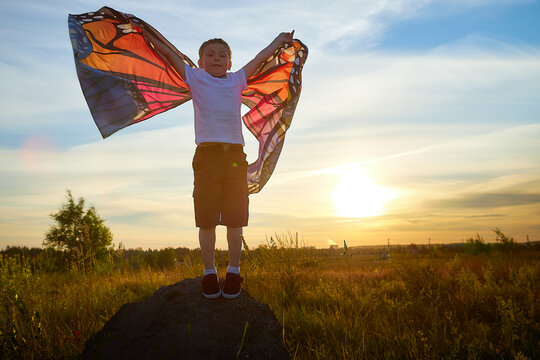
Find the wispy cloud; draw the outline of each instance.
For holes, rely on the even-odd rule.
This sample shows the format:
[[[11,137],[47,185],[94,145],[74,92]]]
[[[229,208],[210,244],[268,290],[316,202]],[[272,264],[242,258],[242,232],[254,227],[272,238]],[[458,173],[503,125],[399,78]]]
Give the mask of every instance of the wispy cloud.
[[[481,193],[483,194],[474,193],[452,199],[440,200],[435,201],[431,206],[442,206],[446,208],[453,208],[457,209],[466,208],[476,208],[474,209],[483,208],[495,208],[516,206],[536,204],[536,205],[540,205],[540,193],[515,193]],[[540,185],[537,184],[536,189],[540,188]]]
[[[331,120],[338,121],[341,125],[357,128],[361,125],[377,122],[393,122],[397,124],[405,122],[448,123],[460,122],[462,118],[470,123],[471,118],[476,122],[491,123],[508,119],[521,119],[528,122],[535,121],[533,114],[540,112],[536,94],[540,93],[540,50],[517,46],[508,48],[502,45],[496,48],[484,46],[485,41],[477,39],[476,46],[458,43],[420,54],[383,54],[375,53],[359,56],[343,56],[314,59],[306,68],[306,84],[304,93],[311,103],[333,105],[303,109],[310,120],[304,124],[312,127]],[[521,106],[515,107],[517,101]]]
[[[311,53],[305,68],[303,93],[276,171],[262,193],[251,197],[251,223],[245,234],[252,239],[264,239],[264,235],[289,230],[302,233],[315,244],[326,245],[326,239],[349,239],[353,242],[384,241],[389,237],[403,242],[425,233],[450,241],[458,232],[504,225],[519,233],[520,228],[535,229],[531,214],[538,214],[540,111],[540,48],[488,35],[472,34],[427,51],[381,51],[374,47],[394,24],[424,17],[452,16],[481,8],[512,6],[523,1],[362,1],[314,1],[257,3],[181,2],[171,0],[156,2],[111,1],[110,6],[136,15],[150,22],[186,53],[195,58],[199,44],[208,37],[222,36],[233,46],[233,68],[239,68],[279,32],[295,28],[299,37],[309,45]],[[0,245],[17,244],[39,245],[51,219],[47,217],[63,202],[66,188],[94,204],[117,238],[128,246],[198,246],[192,211],[192,182],[191,159],[194,149],[191,105],[186,105],[101,140],[90,116],[76,78],[67,31],[67,14],[97,10],[104,4],[92,1],[48,2],[8,2],[0,18],[0,72],[2,76],[0,166],[3,170],[0,209]],[[344,220],[336,216],[331,194],[344,172],[353,168],[362,168],[375,183],[395,190],[399,197],[388,203],[385,215]],[[256,151],[252,140],[248,140],[248,158],[253,161]]]

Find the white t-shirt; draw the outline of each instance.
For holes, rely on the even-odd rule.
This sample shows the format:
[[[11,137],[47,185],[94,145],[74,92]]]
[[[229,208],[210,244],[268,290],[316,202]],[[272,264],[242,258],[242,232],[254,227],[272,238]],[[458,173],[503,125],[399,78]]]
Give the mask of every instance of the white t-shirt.
[[[186,64],[185,69],[186,80],[192,95],[194,110],[196,144],[207,142],[222,142],[236,144],[245,144],[242,133],[241,112],[241,106],[242,102],[241,92],[247,88],[247,84],[244,71],[243,69],[233,73],[228,72],[224,78],[218,78],[214,77],[202,69],[198,68],[193,68]]]

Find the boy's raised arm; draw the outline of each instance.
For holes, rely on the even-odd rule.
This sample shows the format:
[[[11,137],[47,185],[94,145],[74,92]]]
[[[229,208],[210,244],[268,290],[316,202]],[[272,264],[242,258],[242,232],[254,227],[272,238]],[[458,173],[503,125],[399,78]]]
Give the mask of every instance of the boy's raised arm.
[[[185,81],[185,64],[170,48],[165,45],[151,34],[148,32],[144,34],[152,44],[155,51],[165,59],[175,70],[180,76]]]
[[[291,42],[293,40],[294,30],[291,32],[284,32],[279,34],[269,45],[256,55],[254,59],[247,63],[243,68],[246,76],[246,80],[250,78],[260,65],[271,56],[278,47],[285,43]]]

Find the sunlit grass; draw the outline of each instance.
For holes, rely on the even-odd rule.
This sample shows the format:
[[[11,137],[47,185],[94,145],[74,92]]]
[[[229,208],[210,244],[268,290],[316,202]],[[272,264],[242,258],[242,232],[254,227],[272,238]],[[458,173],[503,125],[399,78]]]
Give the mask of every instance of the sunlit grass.
[[[511,254],[502,252],[474,255],[443,249],[414,254],[404,251],[393,252],[390,260],[382,260],[375,251],[349,249],[346,257],[338,251],[298,248],[291,237],[274,237],[266,247],[244,251],[242,270],[245,279],[244,288],[256,299],[269,305],[282,325],[284,340],[294,359],[342,359],[405,358],[415,359],[508,358],[540,358],[540,270],[539,251],[534,249],[517,249]],[[81,352],[85,341],[100,328],[124,303],[144,300],[160,287],[200,275],[201,265],[196,260],[169,270],[157,270],[143,267],[137,270],[111,270],[99,272],[34,273],[24,260],[3,258],[0,263],[1,297],[0,319],[1,351],[5,358],[70,358]]]
[[[184,272],[177,269],[158,271],[152,271],[147,268],[134,271],[116,271],[106,274],[72,272],[48,274],[32,274],[29,266],[19,259],[10,259],[2,258],[0,262],[1,299],[0,318],[2,322],[1,332],[3,352],[14,358],[60,358],[80,353],[87,338],[99,330],[108,319],[124,304],[128,302],[142,301],[149,296],[158,288],[178,281],[184,277],[194,276],[192,268],[186,268]]]

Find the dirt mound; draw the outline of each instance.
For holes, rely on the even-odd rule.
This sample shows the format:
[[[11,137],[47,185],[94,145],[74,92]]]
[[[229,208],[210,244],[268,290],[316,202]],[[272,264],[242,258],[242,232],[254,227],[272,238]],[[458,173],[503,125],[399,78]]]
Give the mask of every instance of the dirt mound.
[[[207,300],[201,295],[200,278],[186,280],[159,289],[144,302],[126,304],[107,322],[103,328],[86,342],[84,351],[78,359],[271,359],[289,359],[289,355],[281,340],[281,328],[275,316],[266,305],[258,302],[243,289],[239,298],[232,300],[223,299]]]

